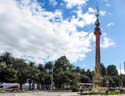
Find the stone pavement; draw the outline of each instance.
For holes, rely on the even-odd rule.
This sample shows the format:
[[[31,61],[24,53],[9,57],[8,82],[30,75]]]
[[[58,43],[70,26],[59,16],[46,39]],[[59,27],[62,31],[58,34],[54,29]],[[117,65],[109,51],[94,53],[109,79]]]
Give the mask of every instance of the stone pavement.
[[[75,92],[30,92],[26,93],[0,93],[0,96],[77,96],[79,95]]]
[[[78,95],[76,92],[43,92],[43,91],[39,91],[39,92],[26,92],[26,93],[0,93],[0,96],[81,96],[81,95]],[[84,95],[84,96],[112,96],[112,95]],[[125,96],[125,94],[124,95],[113,95],[113,96]],[[82,96],[83,96],[83,95]]]

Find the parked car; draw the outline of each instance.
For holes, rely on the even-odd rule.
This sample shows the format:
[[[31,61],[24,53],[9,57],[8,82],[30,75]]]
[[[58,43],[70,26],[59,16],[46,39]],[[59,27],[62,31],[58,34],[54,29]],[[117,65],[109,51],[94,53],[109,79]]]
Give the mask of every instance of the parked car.
[[[1,83],[0,86],[1,89],[8,91],[14,91],[19,90],[19,84],[17,83]]]

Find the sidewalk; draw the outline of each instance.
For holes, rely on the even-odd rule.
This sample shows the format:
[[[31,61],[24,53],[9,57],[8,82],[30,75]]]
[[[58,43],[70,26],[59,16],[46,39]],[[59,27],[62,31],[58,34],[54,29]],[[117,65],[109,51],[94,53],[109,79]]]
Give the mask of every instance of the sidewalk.
[[[33,92],[19,93],[0,93],[0,96],[125,96],[125,94],[115,95],[80,95],[76,92],[46,92],[40,91],[38,92]]]

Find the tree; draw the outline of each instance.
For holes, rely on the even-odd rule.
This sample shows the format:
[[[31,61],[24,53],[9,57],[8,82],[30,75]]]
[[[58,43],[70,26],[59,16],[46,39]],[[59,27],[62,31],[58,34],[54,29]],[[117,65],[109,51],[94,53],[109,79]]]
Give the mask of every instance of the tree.
[[[112,76],[118,76],[118,72],[115,65],[109,65],[107,68],[107,75]]]
[[[64,70],[62,71],[71,70],[70,68],[72,68],[70,63],[66,56],[63,56],[61,57],[60,58],[56,60],[55,65],[55,70],[59,69],[57,68],[62,68]]]
[[[78,73],[81,73],[81,71],[80,67],[76,66],[78,67],[75,67],[74,71]]]
[[[43,71],[44,71],[44,68],[42,64],[39,64],[37,68],[38,70]]]
[[[53,66],[53,63],[50,61],[46,63],[45,66],[46,71],[50,74],[52,70]]]
[[[85,74],[85,69],[81,69],[81,74]]]
[[[30,62],[29,66],[27,67],[28,71],[27,74],[27,78],[29,82],[29,86],[30,84],[29,89],[29,90],[34,89],[34,85],[35,86],[34,84],[37,82],[38,82],[40,72],[39,74],[40,71],[36,68],[38,67],[34,66],[36,64],[34,62]]]
[[[91,80],[88,76],[84,75],[80,75],[80,79],[81,83],[90,83],[91,81]]]
[[[105,76],[106,74],[106,69],[103,63],[101,63],[100,66],[101,66],[101,70],[102,76]]]
[[[9,52],[7,52],[3,53],[0,57],[0,62],[2,62],[6,64],[7,66],[11,66],[12,65],[14,61],[14,56],[13,58]]]
[[[15,82],[16,80],[16,72],[17,74],[16,70],[15,70],[11,67],[7,67],[4,63],[0,63],[0,82],[9,82],[7,83],[11,82]]]
[[[85,72],[86,77],[87,75],[92,81],[93,74],[89,69]]]
[[[71,86],[72,91],[76,92],[74,91],[78,92],[79,90],[79,86],[80,88],[79,83],[81,79],[80,76],[80,74],[75,72],[74,71],[73,76]]]
[[[20,89],[22,90],[22,85],[26,82],[27,78],[28,68],[24,60],[22,59],[16,59],[16,63],[15,64],[17,72],[17,81],[20,85]]]
[[[56,87],[61,89],[63,87],[61,86],[67,85],[71,85],[71,84],[73,81],[73,66],[71,65],[69,61],[66,57],[67,56],[63,56],[58,59],[57,60],[55,63],[54,74],[54,79],[55,85]]]
[[[35,67],[35,63],[33,62],[29,62],[29,66],[31,67]]]

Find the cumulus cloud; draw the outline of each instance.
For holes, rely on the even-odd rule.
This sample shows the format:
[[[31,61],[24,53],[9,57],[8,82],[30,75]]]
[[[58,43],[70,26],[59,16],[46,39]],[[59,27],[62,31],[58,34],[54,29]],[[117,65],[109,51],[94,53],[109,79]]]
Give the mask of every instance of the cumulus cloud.
[[[75,6],[82,6],[89,0],[63,0],[66,4],[67,9],[68,8],[71,8]]]
[[[88,7],[88,11],[91,13],[93,13],[97,12],[96,9],[92,8],[91,6],[89,9]]]
[[[17,57],[21,57],[27,59],[31,61],[34,61],[38,63],[42,63],[46,61],[52,60],[56,60],[58,58],[63,55],[66,55],[71,62],[73,62],[84,59],[85,58],[87,53],[88,53],[92,50],[91,48],[91,44],[93,41],[93,37],[92,33],[88,33],[83,31],[78,31],[78,27],[83,27],[90,24],[94,23],[95,19],[95,18],[94,14],[88,12],[84,13],[80,10],[77,13],[77,17],[73,17],[69,19],[64,19],[63,17],[63,13],[59,10],[58,9],[53,12],[47,11],[43,8],[41,7],[37,1],[37,0],[31,1],[33,0],[22,0],[17,2],[14,0],[0,0],[0,35],[0,48],[1,52],[8,51],[12,53],[13,53],[13,55]],[[107,37],[104,44],[105,46],[110,47],[112,44]],[[110,45],[105,45],[108,43]],[[81,2],[80,0],[78,1]]]
[[[115,25],[113,24],[115,23],[111,22],[107,24],[107,27],[111,27]]]
[[[106,11],[102,10],[99,11],[99,12],[101,16],[104,16],[106,13]]]
[[[115,43],[109,38],[108,38],[106,34],[104,34],[102,39],[101,42],[100,46],[103,48],[107,48],[115,46]]]
[[[81,27],[84,27],[86,25],[89,25],[94,23],[96,19],[96,18],[95,14],[90,11],[94,11],[95,10],[91,8],[90,7],[86,13],[83,13],[82,8],[81,10],[81,6],[79,9],[75,11],[77,15],[77,18],[81,20],[82,18],[82,22],[84,22],[84,24],[82,25],[85,25]]]

